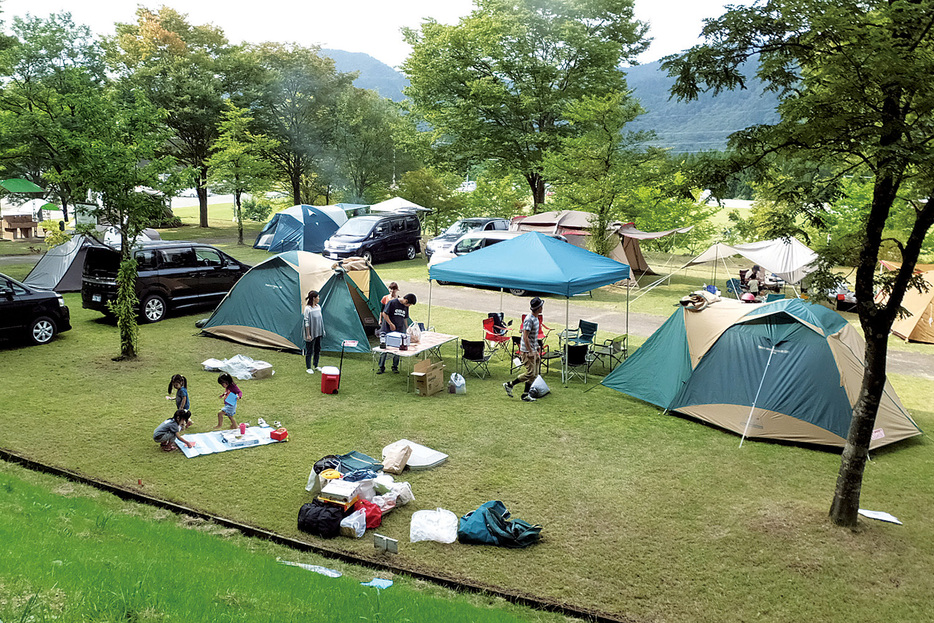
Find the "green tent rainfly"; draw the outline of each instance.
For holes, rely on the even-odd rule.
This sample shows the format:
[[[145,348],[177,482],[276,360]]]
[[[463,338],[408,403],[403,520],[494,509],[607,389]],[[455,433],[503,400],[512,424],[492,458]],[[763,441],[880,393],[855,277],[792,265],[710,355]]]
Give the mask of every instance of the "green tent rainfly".
[[[345,348],[347,352],[370,352],[367,332],[377,329],[381,307],[380,300],[389,291],[372,267],[361,262],[339,264],[312,253],[301,251],[289,251],[275,256],[254,267],[237,282],[202,328],[202,333],[254,346],[299,351],[304,348],[302,329],[302,313],[309,290],[318,290],[326,334],[322,342],[322,350],[332,352],[340,351],[343,340],[357,340],[357,346]]]

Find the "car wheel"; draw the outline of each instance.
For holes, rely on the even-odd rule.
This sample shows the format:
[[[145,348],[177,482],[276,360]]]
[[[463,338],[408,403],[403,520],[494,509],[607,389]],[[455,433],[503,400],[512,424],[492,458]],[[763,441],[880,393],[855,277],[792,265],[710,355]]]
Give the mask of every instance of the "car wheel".
[[[440,280],[437,280],[437,284],[445,286],[448,285],[452,282]]]
[[[406,259],[411,260],[416,258],[417,252],[414,245],[408,245],[407,249],[406,250]]]
[[[364,251],[361,255],[361,256],[367,263],[372,265],[373,261],[373,255],[371,251]]]
[[[166,302],[160,295],[150,295],[145,298],[142,307],[142,319],[147,323],[153,323],[161,321],[166,316]]]
[[[523,296],[525,295],[527,291],[523,289],[511,288],[510,287],[509,291],[512,295],[519,296]]]
[[[50,342],[55,335],[56,331],[56,326],[54,321],[48,317],[39,317],[32,322],[29,329],[29,337],[34,344],[40,345]]]

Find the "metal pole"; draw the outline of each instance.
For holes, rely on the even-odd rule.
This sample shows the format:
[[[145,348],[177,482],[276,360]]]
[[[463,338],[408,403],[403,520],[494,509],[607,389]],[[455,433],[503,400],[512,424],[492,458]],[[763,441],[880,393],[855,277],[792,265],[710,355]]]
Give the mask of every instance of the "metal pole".
[[[569,316],[569,306],[570,296],[566,296],[566,310],[565,333],[565,338],[563,342],[562,363],[562,381],[567,388],[567,358],[568,342]],[[560,333],[559,338],[560,340]]]
[[[429,295],[428,316],[426,326],[426,330],[431,326],[430,319],[431,308],[432,294],[432,281],[433,280],[429,279]]]
[[[741,448],[748,432],[749,427],[764,381],[765,376],[768,370],[772,357],[776,352],[784,354],[789,351],[777,351],[773,345],[769,350],[770,350],[769,356],[765,367],[754,399],[744,429],[739,447]],[[759,349],[766,349],[762,346],[758,346]]]

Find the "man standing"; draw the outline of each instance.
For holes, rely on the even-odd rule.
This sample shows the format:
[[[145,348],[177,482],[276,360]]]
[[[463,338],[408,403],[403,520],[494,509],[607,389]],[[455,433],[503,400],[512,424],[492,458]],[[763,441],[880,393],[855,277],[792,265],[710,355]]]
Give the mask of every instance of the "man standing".
[[[392,331],[405,332],[407,328],[408,312],[408,308],[416,303],[417,300],[415,294],[409,293],[400,299],[396,298],[390,299],[386,304],[380,316],[381,322],[380,330],[383,335]],[[380,354],[379,363],[377,374],[383,374],[385,371],[385,361],[388,353],[384,352]],[[393,355],[392,370],[394,374],[399,372],[398,368],[400,359],[398,355]]]
[[[540,321],[539,317],[542,313],[543,301],[536,296],[530,302],[531,313],[527,314],[522,325],[519,352],[519,357],[525,367],[524,371],[515,380],[502,384],[509,398],[513,396],[513,387],[520,382],[524,382],[524,391],[521,396],[522,401],[531,402],[536,399],[529,394],[532,384],[539,374],[541,357],[538,341],[538,336],[540,328]]]

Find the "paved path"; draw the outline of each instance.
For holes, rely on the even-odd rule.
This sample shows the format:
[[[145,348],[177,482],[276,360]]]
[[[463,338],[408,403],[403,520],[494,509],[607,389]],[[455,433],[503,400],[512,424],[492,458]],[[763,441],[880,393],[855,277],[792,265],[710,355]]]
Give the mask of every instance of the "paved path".
[[[528,311],[529,296],[519,297],[494,291],[460,286],[443,286],[433,283],[431,287],[433,305],[482,313],[502,311],[509,317],[518,318]],[[648,314],[630,312],[627,326],[625,302],[619,304],[616,309],[597,308],[576,304],[577,297],[573,297],[568,307],[568,319],[573,327],[580,318],[598,323],[600,330],[615,334],[629,333],[634,336],[648,337],[665,321],[665,317]],[[887,368],[890,373],[915,376],[934,381],[934,344],[930,354],[889,350]],[[428,320],[429,285],[427,281],[399,282],[401,293],[414,292],[420,301],[415,316],[420,320]],[[545,322],[563,326],[565,322],[565,302],[558,299],[548,299],[545,309]],[[38,262],[38,255],[0,256],[0,273],[4,264],[21,264]]]

